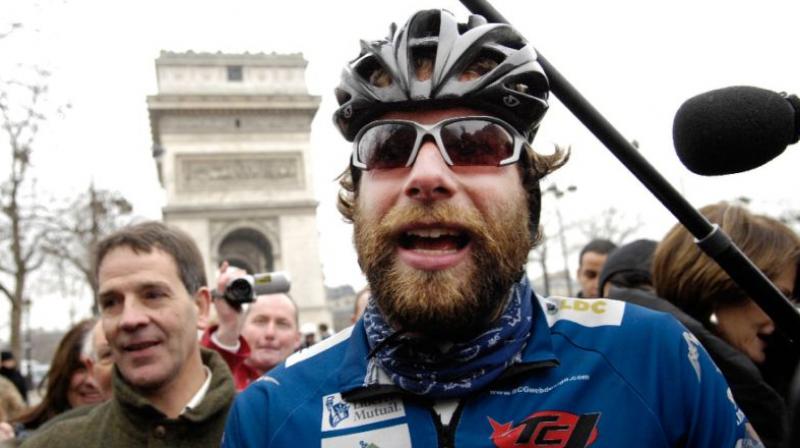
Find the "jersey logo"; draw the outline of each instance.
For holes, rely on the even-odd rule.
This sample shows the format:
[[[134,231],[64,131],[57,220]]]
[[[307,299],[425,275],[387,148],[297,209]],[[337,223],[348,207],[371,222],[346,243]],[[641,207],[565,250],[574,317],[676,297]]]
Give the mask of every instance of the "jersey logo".
[[[518,106],[520,103],[519,99],[510,94],[505,96],[502,99],[503,103],[508,107],[513,107],[511,108]]]
[[[551,327],[560,320],[568,320],[586,327],[613,326],[620,326],[625,310],[625,303],[613,300],[599,299],[585,299],[558,297],[552,297],[541,300],[548,323]]]
[[[348,429],[405,417],[404,405],[400,397],[388,397],[354,401],[350,402],[343,399],[340,393],[336,393],[322,397],[322,417],[321,428],[323,432]]]
[[[591,445],[598,437],[597,423],[600,417],[601,413],[593,413],[578,415],[561,411],[540,411],[532,414],[515,426],[510,422],[501,424],[490,417],[487,417],[492,428],[491,440],[497,448],[510,448],[515,447],[538,448],[585,448]]]
[[[349,417],[349,413],[350,405],[341,400],[335,401],[335,396],[330,395],[326,397],[325,404],[328,415],[328,421],[331,428],[335,428],[339,423]]]

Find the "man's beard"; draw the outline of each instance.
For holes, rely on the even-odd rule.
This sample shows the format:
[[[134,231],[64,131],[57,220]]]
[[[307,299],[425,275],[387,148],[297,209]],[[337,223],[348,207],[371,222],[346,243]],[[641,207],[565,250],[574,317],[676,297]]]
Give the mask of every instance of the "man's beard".
[[[496,204],[489,216],[483,216],[473,208],[465,208],[438,202],[427,205],[416,203],[392,209],[377,222],[368,222],[357,207],[354,215],[355,240],[360,265],[366,274],[378,306],[385,319],[396,329],[433,338],[442,338],[452,341],[466,340],[479,334],[501,313],[513,283],[519,280],[532,245],[532,239],[529,232],[527,203],[521,193],[519,200]],[[426,271],[412,268],[400,261],[397,252],[402,236],[401,228],[411,223],[442,224],[448,227],[456,226],[469,234],[470,256],[454,267],[442,270]]]

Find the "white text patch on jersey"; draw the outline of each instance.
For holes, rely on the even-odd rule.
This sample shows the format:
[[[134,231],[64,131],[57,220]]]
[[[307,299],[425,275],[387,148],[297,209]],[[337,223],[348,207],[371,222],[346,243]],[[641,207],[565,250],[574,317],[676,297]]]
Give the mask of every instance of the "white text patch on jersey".
[[[571,321],[586,327],[617,326],[621,325],[626,303],[620,301],[601,299],[587,299],[556,297],[541,299],[541,304],[545,312],[548,323],[551,327],[556,322],[562,320]]]
[[[352,428],[406,416],[402,399],[395,397],[391,397],[351,402],[344,401],[340,394],[336,393],[322,397],[322,405],[323,409],[321,427],[322,432]]]
[[[354,434],[325,438],[322,439],[321,448],[407,448],[412,446],[410,436],[409,429],[406,423],[385,428],[381,428]]]

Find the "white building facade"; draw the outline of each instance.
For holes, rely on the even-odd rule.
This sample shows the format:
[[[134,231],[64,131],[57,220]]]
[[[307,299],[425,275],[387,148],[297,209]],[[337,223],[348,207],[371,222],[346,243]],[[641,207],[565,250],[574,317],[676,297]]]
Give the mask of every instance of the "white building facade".
[[[305,79],[306,62],[300,54],[227,54],[163,52],[155,62],[158,82],[158,93],[147,98],[153,141],[153,155],[158,166],[159,178],[167,193],[167,203],[163,211],[164,221],[188,232],[196,241],[203,255],[209,280],[214,281],[219,263],[226,260],[251,272],[289,271],[292,281],[290,294],[298,304],[301,323],[331,323],[331,316],[325,305],[316,216],[317,202],[314,198],[310,162],[310,126],[321,99],[308,94]]]

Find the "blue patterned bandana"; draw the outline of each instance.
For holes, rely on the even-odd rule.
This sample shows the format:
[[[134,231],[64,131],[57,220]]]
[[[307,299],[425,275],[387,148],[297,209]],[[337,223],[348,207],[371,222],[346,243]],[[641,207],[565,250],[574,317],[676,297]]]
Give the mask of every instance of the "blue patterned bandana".
[[[532,292],[526,275],[512,286],[507,305],[502,315],[489,329],[469,341],[455,343],[443,350],[441,341],[399,333],[384,320],[373,300],[370,301],[363,318],[369,345],[379,366],[388,374],[395,385],[408,392],[438,398],[457,397],[482,388],[495,379],[509,366],[521,360],[521,354],[531,333],[532,321]]]

